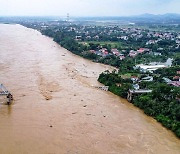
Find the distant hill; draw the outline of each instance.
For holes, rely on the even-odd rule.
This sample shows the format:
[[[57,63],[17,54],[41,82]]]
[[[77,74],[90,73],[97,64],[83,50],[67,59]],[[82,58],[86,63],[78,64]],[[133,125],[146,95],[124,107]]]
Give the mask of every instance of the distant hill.
[[[135,17],[139,17],[150,18],[155,18],[168,17],[176,17],[180,18],[180,14],[170,13],[159,15],[150,14],[146,13],[147,14],[143,14]]]
[[[81,17],[77,19],[82,20],[84,20],[89,21],[87,20],[94,21],[113,21],[125,23],[126,21],[126,23],[131,22],[140,24],[139,23],[145,24],[148,23],[163,24],[161,23],[168,24],[180,24],[180,14],[169,13],[161,15],[147,14],[148,13],[140,15],[135,16],[131,16],[123,17],[124,16],[117,17],[119,16],[113,17]]]

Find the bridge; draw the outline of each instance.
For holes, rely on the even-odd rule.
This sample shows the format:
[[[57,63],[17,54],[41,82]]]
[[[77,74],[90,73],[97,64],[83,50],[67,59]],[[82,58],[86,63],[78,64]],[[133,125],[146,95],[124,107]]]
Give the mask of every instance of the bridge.
[[[135,95],[147,93],[151,93],[153,91],[151,90],[146,90],[142,89],[136,90],[131,90],[131,88],[128,92],[127,100],[130,102],[133,100],[133,96]]]
[[[109,87],[110,86],[95,86],[93,87],[97,88],[101,90],[108,91]]]
[[[6,96],[7,98],[7,104],[10,105],[11,101],[12,103],[13,98],[12,94],[7,90],[3,84],[0,84],[0,96]]]

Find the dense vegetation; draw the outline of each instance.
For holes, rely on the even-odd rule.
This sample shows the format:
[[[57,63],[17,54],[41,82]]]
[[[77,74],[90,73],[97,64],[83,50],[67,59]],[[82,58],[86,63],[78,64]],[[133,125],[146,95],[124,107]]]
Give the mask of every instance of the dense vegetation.
[[[180,53],[177,53],[174,58],[173,65],[178,66],[176,65],[180,65]]]
[[[127,96],[127,91],[132,88],[132,81],[129,79],[125,79],[121,78],[121,76],[119,74],[115,73],[115,71],[111,73],[107,71],[105,73],[101,73],[98,79],[98,81],[102,83],[107,86],[109,86],[109,91],[113,92],[115,94],[124,98],[128,97]]]
[[[146,89],[153,89],[152,93],[144,94],[135,96],[132,102],[134,105],[144,110],[144,113],[154,118],[158,121],[162,123],[162,125],[169,129],[171,129],[179,138],[180,136],[180,88],[171,86],[164,82],[163,77],[167,77],[171,78],[175,75],[177,75],[177,71],[180,70],[180,66],[175,66],[177,67],[173,67],[164,69],[160,69],[156,71],[153,75],[154,77],[154,81],[150,82],[140,82],[139,84],[141,88]],[[98,81],[104,84],[105,85],[109,86],[109,90],[115,94],[124,98],[128,97],[127,96],[128,89],[132,89],[132,82],[130,78],[124,78],[124,76],[122,72],[117,73],[115,71],[111,73],[107,71],[101,74],[100,75]],[[131,71],[131,76],[134,75],[139,75],[140,79],[141,78],[147,75],[145,74],[139,73]]]
[[[155,118],[158,121],[162,123],[165,127],[174,131],[177,136],[180,137],[180,104],[178,100],[176,100],[180,97],[179,90],[180,92],[180,88],[172,87],[164,83],[156,83],[153,89],[153,92],[149,94],[146,94],[138,96],[134,99],[133,104],[138,107],[144,110],[144,113]]]

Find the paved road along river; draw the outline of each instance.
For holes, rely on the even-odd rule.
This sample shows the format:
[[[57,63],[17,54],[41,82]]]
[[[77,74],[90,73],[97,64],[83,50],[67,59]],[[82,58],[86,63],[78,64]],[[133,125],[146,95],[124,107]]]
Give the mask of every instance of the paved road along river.
[[[68,154],[93,154],[97,153],[124,154],[180,154],[180,140],[175,137],[173,133],[164,128],[152,118],[148,117],[141,111],[125,100],[118,97],[110,93],[93,88],[92,85],[99,85],[97,78],[102,71],[113,68],[101,64],[97,64],[81,58],[72,54],[54,42],[50,38],[43,36],[37,31],[18,25],[6,25],[0,24],[0,83],[3,83],[13,94],[15,99],[14,103],[10,106],[5,105],[4,100],[0,98],[0,154],[59,154],[63,153]]]

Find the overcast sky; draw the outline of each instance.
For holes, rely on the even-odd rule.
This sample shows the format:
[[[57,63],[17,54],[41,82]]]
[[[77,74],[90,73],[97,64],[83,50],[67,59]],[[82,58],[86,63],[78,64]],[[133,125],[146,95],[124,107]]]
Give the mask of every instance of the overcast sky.
[[[123,16],[136,15],[146,13],[158,14],[171,13],[180,13],[180,0],[0,0],[0,16],[47,16],[51,15],[60,16],[64,16],[68,13],[72,16]]]

